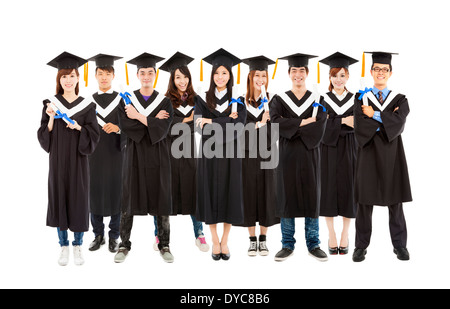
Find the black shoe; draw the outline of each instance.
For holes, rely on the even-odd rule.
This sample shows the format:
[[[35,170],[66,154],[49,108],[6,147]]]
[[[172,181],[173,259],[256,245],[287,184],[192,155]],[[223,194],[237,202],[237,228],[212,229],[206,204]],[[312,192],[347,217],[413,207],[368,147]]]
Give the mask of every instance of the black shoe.
[[[366,255],[367,251],[366,249],[356,248],[355,249],[352,258],[354,262],[360,262],[364,260]]]
[[[327,261],[328,259],[328,258],[326,254],[323,250],[320,249],[320,247],[317,247],[310,251],[309,250],[309,255],[310,255],[320,261]]]
[[[212,252],[211,255],[213,260],[217,261],[221,259],[221,252],[217,254],[216,254]],[[215,245],[211,246],[214,247],[214,246]]]
[[[409,253],[407,249],[403,247],[398,247],[400,248],[394,248],[394,252],[399,260],[409,260]]]
[[[338,248],[339,247],[329,247],[328,245],[329,254],[332,255],[337,255],[339,253]],[[329,244],[329,241],[328,242]]]
[[[338,251],[340,255],[344,255],[349,253],[348,252],[349,248],[348,250],[349,245],[346,246],[348,247],[340,247],[339,245]]]
[[[105,243],[104,237],[101,235],[97,235],[92,243],[90,244],[89,249],[90,251],[94,251],[98,250],[101,246],[102,245],[106,244]]]
[[[110,237],[109,242],[109,251],[113,253],[118,251],[119,247],[119,243],[118,243],[117,239],[111,239]]]
[[[287,259],[289,257],[293,255],[293,250],[292,250],[288,248],[283,248],[274,256],[275,261],[283,261]]]
[[[223,260],[229,260],[230,257],[230,253],[225,254],[225,252],[224,254],[222,251],[220,255]]]

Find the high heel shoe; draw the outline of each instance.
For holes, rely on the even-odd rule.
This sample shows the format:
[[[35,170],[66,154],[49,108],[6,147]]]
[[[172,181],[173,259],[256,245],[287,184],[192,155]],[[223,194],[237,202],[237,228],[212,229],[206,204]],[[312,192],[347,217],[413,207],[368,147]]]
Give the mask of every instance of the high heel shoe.
[[[329,247],[329,244],[328,246],[329,254],[332,255],[337,255],[339,252],[339,248],[337,247],[332,247],[334,248]]]
[[[221,254],[221,252],[217,254],[216,254],[212,252],[211,255],[213,260],[217,261],[221,259],[222,252]],[[213,244],[212,248],[213,246],[212,250],[213,250],[214,246]]]
[[[230,256],[230,253],[228,253],[226,254],[221,252],[220,257],[224,260],[229,260]]]
[[[348,254],[349,247],[347,244],[347,247],[341,247],[339,246],[338,250],[340,255],[343,255]]]

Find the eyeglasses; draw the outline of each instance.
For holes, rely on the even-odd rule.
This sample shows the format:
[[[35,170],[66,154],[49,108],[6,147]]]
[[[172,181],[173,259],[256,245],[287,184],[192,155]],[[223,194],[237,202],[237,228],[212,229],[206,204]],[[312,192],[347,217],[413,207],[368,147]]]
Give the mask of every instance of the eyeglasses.
[[[381,71],[382,73],[386,73],[390,72],[390,69],[385,67],[383,68],[375,67],[372,69],[374,72],[378,72],[377,73]]]

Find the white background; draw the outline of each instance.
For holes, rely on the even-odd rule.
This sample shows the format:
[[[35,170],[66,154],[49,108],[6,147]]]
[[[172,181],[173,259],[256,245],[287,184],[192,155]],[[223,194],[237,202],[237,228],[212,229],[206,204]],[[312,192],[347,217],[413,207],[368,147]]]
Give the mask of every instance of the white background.
[[[445,117],[448,101],[443,94],[448,86],[446,33],[450,26],[444,1],[390,1],[235,1],[130,1],[16,1],[2,2],[0,23],[1,55],[0,84],[3,110],[0,114],[2,152],[1,173],[3,180],[0,189],[0,228],[2,239],[0,258],[0,288],[313,288],[449,288],[448,244],[449,180],[448,150]],[[55,228],[46,227],[48,155],[40,148],[36,133],[40,123],[42,100],[54,94],[56,70],[45,64],[64,51],[86,58],[102,53],[124,56],[116,65],[115,89],[125,83],[124,62],[146,51],[166,58],[179,51],[196,58],[190,65],[195,88],[199,87],[199,60],[222,47],[241,58],[262,55],[274,59],[298,52],[320,56],[310,61],[309,89],[316,80],[317,61],[338,50],[361,61],[362,52],[375,50],[399,52],[393,59],[393,74],[388,87],[407,95],[411,111],[403,135],[414,201],[404,205],[408,229],[408,244],[411,260],[407,262],[399,261],[393,253],[389,234],[387,209],[378,207],[374,209],[372,241],[364,263],[353,263],[351,257],[354,247],[354,222],[350,231],[350,254],[345,256],[330,256],[328,262],[321,263],[308,256],[304,239],[304,219],[297,219],[295,255],[280,264],[272,259],[281,246],[281,234],[279,225],[269,228],[268,237],[269,257],[247,257],[248,233],[245,228],[233,227],[230,234],[229,246],[231,253],[230,261],[213,261],[208,253],[200,252],[195,245],[190,216],[171,217],[171,250],[175,257],[174,264],[165,264],[153,248],[153,217],[136,217],[131,236],[133,246],[125,263],[116,265],[106,245],[96,252],[86,250],[93,237],[92,231],[85,233],[83,249],[86,265],[75,267],[71,253],[69,266],[58,266],[59,246]],[[286,61],[280,61],[275,79],[270,81],[268,92],[278,92],[290,89]],[[358,89],[362,66],[360,62],[351,67],[348,88],[355,93]],[[96,91],[95,66],[91,61],[88,87],[80,80],[81,96]],[[320,223],[321,248],[327,251],[327,228],[322,217]],[[168,73],[161,71],[156,89],[162,93],[166,92]],[[130,90],[139,89],[134,66],[129,65]],[[326,91],[328,68],[322,64],[320,89]],[[248,68],[241,66],[241,85],[245,85]],[[204,63],[205,89],[210,75],[210,66]],[[367,86],[371,86],[368,70],[371,62],[370,55],[366,60]],[[211,244],[209,228],[204,226],[207,241]],[[336,229],[340,232],[341,220],[337,220]]]

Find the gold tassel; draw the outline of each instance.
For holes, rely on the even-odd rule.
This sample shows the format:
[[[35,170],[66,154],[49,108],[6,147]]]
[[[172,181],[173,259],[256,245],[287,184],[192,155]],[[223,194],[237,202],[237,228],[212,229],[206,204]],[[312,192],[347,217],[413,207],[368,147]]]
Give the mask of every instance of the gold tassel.
[[[200,67],[200,82],[203,82],[203,61],[201,58]]]
[[[278,61],[278,57],[275,64],[275,65],[273,74],[272,79],[274,79],[277,67]]]
[[[128,74],[127,63],[125,63],[125,68],[126,80],[126,84],[129,85],[129,78]]]
[[[157,83],[159,72],[159,68],[156,73],[156,77],[154,83],[153,88],[155,88]]]
[[[317,84],[320,84],[320,69],[319,62],[317,62]]]
[[[362,60],[362,70],[361,77],[364,77],[365,75],[365,54],[363,51]]]
[[[237,80],[237,84],[240,84],[240,62],[238,65],[238,70],[237,75],[238,73]]]
[[[88,85],[88,63],[87,61],[84,65],[84,75],[85,87],[89,86]]]

